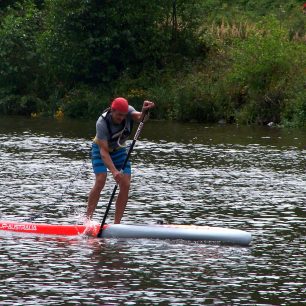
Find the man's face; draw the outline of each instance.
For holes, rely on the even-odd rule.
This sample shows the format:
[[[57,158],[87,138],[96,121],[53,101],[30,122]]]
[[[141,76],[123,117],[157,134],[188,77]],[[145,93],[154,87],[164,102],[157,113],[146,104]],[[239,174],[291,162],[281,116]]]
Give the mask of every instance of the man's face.
[[[125,119],[127,115],[127,113],[124,113],[116,110],[112,110],[111,115],[112,113],[112,121],[116,124],[121,124]]]

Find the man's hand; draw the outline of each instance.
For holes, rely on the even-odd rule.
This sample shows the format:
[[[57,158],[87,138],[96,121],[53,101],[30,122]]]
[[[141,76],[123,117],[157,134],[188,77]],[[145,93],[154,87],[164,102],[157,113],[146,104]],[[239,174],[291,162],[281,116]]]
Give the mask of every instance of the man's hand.
[[[143,104],[142,110],[140,114],[141,114],[140,118],[140,122],[141,121],[147,112],[149,110],[155,107],[155,103],[147,100],[145,100]],[[146,116],[145,121],[149,120],[148,119],[148,116]]]
[[[145,100],[143,104],[142,111],[142,112],[153,108],[155,107],[155,103],[147,100]]]
[[[140,122],[142,120],[146,113],[146,111],[155,107],[155,103],[147,100],[143,103],[142,111],[140,112],[136,112],[132,113],[132,117],[134,121]],[[148,116],[146,116],[145,121],[149,120],[148,119]]]
[[[117,184],[119,184],[121,180],[123,177],[123,173],[120,173],[122,172],[116,170],[116,172],[115,170],[112,174]]]

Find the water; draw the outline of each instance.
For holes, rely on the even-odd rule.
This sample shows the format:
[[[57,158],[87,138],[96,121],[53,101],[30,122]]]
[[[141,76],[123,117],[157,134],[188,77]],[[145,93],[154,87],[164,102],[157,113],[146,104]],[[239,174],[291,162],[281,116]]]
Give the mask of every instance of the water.
[[[123,221],[128,224],[139,223],[155,223],[159,220],[170,223],[218,226],[243,229],[253,233],[253,244],[249,247],[242,247],[181,241],[141,240],[102,240],[84,237],[70,238],[0,233],[0,305],[213,305],[303,305],[306,301],[305,230],[306,200],[306,132],[302,130],[283,130],[275,128],[255,128],[150,122],[145,125],[142,141],[137,143],[133,157],[133,178],[130,200]],[[91,121],[55,121],[51,119],[30,119],[1,117],[0,122],[0,219],[22,221],[38,213],[37,222],[60,223],[78,223],[85,211],[87,195],[93,182],[88,154],[95,124]],[[95,215],[96,221],[100,221],[113,187],[113,182],[110,177]],[[110,220],[114,216],[111,209]]]

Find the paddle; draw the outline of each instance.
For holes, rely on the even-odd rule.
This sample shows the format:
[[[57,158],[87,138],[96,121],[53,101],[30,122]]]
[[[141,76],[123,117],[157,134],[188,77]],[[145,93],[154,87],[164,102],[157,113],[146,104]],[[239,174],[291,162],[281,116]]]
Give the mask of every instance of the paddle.
[[[127,163],[132,152],[136,142],[142,130],[144,125],[144,121],[147,116],[148,116],[149,110],[145,110],[141,120],[139,124],[138,128],[134,136],[132,143],[129,148],[128,153],[124,161],[123,165],[121,169],[121,173],[124,170]],[[97,237],[99,237],[99,239],[102,235],[103,228],[105,224],[106,220],[108,214],[113,200],[115,196],[116,192],[118,188],[118,183],[116,183],[112,193],[108,204],[102,221],[100,227]]]

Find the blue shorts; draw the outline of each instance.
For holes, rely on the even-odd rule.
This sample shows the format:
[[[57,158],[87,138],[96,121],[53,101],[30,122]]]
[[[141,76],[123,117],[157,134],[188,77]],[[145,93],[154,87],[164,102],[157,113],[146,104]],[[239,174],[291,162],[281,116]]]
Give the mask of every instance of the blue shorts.
[[[107,173],[107,167],[105,166],[100,154],[100,150],[98,145],[96,143],[92,143],[92,162],[93,170],[95,174],[103,173]],[[114,164],[118,171],[120,171],[121,170],[127,154],[126,148],[120,148],[120,149],[110,153],[110,156]],[[131,165],[130,161],[128,161],[123,172],[124,174],[128,174],[131,175]]]

